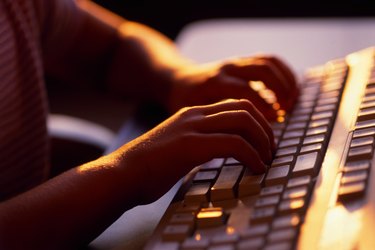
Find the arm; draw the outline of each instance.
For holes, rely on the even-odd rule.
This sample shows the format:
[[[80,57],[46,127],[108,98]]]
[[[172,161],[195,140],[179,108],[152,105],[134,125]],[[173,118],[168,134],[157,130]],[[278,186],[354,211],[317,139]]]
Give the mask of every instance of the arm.
[[[255,172],[264,172],[265,164],[269,164],[271,160],[273,139],[271,130],[266,121],[248,100],[229,100],[220,103],[183,109],[147,133],[108,155],[68,171],[25,193],[0,203],[0,249],[74,249],[90,242],[126,210],[136,205],[153,201],[172,187],[176,181],[193,168],[213,158],[234,156]],[[169,158],[164,157],[168,154]]]
[[[112,92],[136,99],[148,99],[152,98],[162,102],[166,99],[173,80],[172,76],[176,70],[191,63],[189,60],[180,56],[173,42],[158,32],[144,25],[126,20],[114,14],[87,0],[78,0],[78,16],[74,22],[78,24],[73,34],[67,38],[63,35],[57,35],[55,39],[45,44],[45,63],[47,72],[69,82],[101,85],[105,84]],[[66,45],[61,49],[55,50],[55,44],[64,39]]]
[[[280,60],[272,56],[259,56],[229,59],[202,65],[196,64],[180,55],[172,41],[156,31],[140,24],[125,20],[86,0],[80,0],[79,9],[83,20],[76,37],[75,41],[69,48],[69,53],[62,52],[60,57],[53,57],[51,61],[58,59],[58,63],[50,63],[46,65],[57,65],[51,69],[61,68],[66,69],[71,72],[70,79],[82,79],[76,75],[85,75],[86,81],[95,82],[105,82],[114,92],[136,99],[154,99],[164,104],[170,111],[174,112],[185,106],[208,104],[229,98],[243,98],[251,100],[267,118],[274,119],[276,114],[275,109],[261,98],[258,93],[249,87],[249,81],[263,81],[268,88],[273,90],[282,109],[289,110],[298,96],[298,89],[293,75],[289,68]],[[60,62],[64,62],[63,68]],[[72,68],[76,70],[68,70]]]

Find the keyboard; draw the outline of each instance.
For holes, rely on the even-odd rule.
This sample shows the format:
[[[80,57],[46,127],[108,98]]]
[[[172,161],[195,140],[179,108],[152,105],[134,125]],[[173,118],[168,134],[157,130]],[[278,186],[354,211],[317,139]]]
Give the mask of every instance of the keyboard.
[[[375,132],[375,48],[368,48],[306,70],[300,85],[301,94],[298,101],[290,113],[279,117],[277,122],[272,123],[277,149],[274,160],[265,173],[256,175],[234,158],[217,158],[193,169],[186,177],[145,248],[150,250],[201,249],[215,250],[250,249],[375,249],[375,239],[371,234],[375,229],[375,197],[367,190],[375,187],[375,176],[372,172]]]

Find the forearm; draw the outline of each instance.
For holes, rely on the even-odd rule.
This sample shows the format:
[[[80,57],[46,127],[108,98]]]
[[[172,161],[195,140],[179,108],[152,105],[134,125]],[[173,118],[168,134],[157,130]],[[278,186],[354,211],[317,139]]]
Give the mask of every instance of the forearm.
[[[95,37],[95,41],[99,45],[93,53],[101,55],[102,61],[90,61],[92,69],[100,68],[99,64],[106,64],[101,67],[107,70],[103,73],[106,75],[104,80],[109,87],[117,93],[131,97],[148,99],[153,98],[159,101],[164,102],[168,93],[175,71],[183,66],[192,63],[180,55],[177,49],[172,41],[157,31],[138,23],[128,21],[88,1],[78,1],[79,5],[82,11],[87,15],[85,23],[80,36],[85,38],[88,41]],[[87,32],[92,28],[94,32]]]
[[[176,71],[192,63],[188,60],[180,55],[173,42],[159,33],[138,23],[128,22],[124,22],[119,28],[119,37],[120,41],[118,45],[112,65],[110,68],[108,82],[113,88],[119,90],[125,94],[131,94],[141,98],[153,98],[160,102],[165,103],[167,99]]]
[[[69,171],[27,192],[0,204],[0,249],[72,249],[78,246],[87,244],[92,240],[125,211],[137,203],[135,190],[137,186],[134,175],[127,170],[118,166],[115,160],[105,157]]]

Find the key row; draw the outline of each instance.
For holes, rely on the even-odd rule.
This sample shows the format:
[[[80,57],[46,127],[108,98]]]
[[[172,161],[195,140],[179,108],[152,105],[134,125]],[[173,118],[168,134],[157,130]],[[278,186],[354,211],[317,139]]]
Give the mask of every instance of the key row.
[[[363,196],[367,190],[368,182],[371,166],[371,161],[374,155],[375,139],[375,91],[375,79],[371,78],[375,73],[375,67],[373,67],[370,76],[370,80],[366,86],[361,102],[354,131],[351,138],[345,164],[341,171],[342,172],[339,189],[338,199],[343,202],[346,202]]]

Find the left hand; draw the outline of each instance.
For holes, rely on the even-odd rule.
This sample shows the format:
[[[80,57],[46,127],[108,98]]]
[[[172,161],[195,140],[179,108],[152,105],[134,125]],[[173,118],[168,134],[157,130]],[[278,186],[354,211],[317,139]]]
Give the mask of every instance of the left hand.
[[[298,96],[298,90],[295,78],[292,72],[286,64],[279,59],[273,56],[256,56],[244,58],[236,58],[224,61],[201,65],[191,65],[178,70],[174,76],[174,84],[172,87],[168,102],[168,107],[173,113],[182,107],[196,105],[210,104],[227,98],[246,99],[250,100],[263,114],[269,120],[274,120],[277,116],[276,112],[278,108],[272,107],[272,104],[268,103],[254,90],[249,86],[249,81],[262,81],[266,87],[274,92],[280,107],[279,108],[287,111],[291,109]]]

